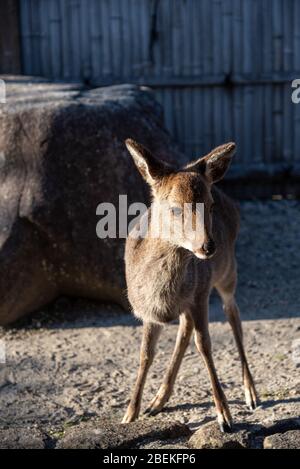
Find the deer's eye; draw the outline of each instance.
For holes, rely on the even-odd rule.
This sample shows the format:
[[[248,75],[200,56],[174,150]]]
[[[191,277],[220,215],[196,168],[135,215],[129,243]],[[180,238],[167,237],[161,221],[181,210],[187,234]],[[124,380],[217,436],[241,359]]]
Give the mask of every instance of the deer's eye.
[[[171,210],[172,215],[176,216],[180,216],[182,213],[182,209],[179,207],[171,207],[170,212]]]

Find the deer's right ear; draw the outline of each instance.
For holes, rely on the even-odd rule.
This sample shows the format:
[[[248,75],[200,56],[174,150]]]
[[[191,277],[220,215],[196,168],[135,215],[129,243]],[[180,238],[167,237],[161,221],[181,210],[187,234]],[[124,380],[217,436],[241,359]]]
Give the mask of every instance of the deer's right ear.
[[[150,151],[142,145],[138,143],[132,139],[127,139],[125,142],[127,148],[133,158],[136,166],[140,173],[148,184],[152,185],[158,182],[162,177],[170,172],[170,168],[166,163],[161,161],[154,157]]]
[[[234,142],[230,142],[217,147],[214,149],[207,155],[201,158],[196,161],[190,163],[184,168],[191,170],[197,171],[202,173],[210,183],[214,183],[222,179],[230,165],[233,156],[235,152],[236,146]]]

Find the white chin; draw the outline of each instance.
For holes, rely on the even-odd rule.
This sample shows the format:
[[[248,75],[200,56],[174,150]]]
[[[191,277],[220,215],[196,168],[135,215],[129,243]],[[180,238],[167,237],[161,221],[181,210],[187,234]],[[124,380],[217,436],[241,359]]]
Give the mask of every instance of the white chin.
[[[195,253],[194,251],[194,255],[198,258],[204,260],[208,259],[207,258],[207,256],[203,254],[199,253]]]

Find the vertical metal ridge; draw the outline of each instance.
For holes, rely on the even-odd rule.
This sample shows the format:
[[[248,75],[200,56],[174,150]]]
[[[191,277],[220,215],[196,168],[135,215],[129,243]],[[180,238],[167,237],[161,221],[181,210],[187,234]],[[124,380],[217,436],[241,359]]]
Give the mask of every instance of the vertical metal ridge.
[[[100,84],[110,82],[145,82],[155,79],[159,86],[155,90],[157,97],[165,107],[165,118],[167,126],[189,156],[195,156],[204,153],[224,140],[235,139],[238,144],[239,155],[234,164],[249,166],[255,163],[275,164],[279,162],[300,161],[300,105],[291,104],[291,83],[274,84],[272,76],[282,76],[285,72],[300,78],[300,0],[63,0],[22,0],[20,4],[21,46],[25,74],[42,75],[55,79],[80,80]],[[189,79],[194,80],[198,79],[216,80],[209,86],[189,86]],[[267,77],[266,84],[250,84],[251,77]],[[181,86],[166,86],[166,80],[185,80]],[[230,81],[237,76],[245,78],[245,85],[236,85]],[[225,83],[219,84],[220,77],[225,77]],[[165,83],[159,88],[160,80]]]

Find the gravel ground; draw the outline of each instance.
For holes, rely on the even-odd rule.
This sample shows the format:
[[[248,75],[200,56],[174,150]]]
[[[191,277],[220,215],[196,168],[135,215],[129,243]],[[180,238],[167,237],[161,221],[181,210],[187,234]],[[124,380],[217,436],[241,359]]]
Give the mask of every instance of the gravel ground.
[[[137,369],[141,330],[141,326],[133,317],[110,305],[98,305],[81,300],[60,299],[52,306],[13,327],[1,329],[0,334],[6,345],[7,363],[0,368],[0,425],[33,425],[55,432],[94,416],[123,416]],[[238,300],[241,307],[244,324],[246,349],[263,405],[253,413],[244,406],[240,366],[230,327],[226,322],[216,297],[212,298],[211,331],[215,361],[235,421],[267,424],[273,420],[300,415],[300,377],[296,346],[300,355],[300,297],[299,293],[300,263],[299,235],[300,231],[299,202],[292,201],[242,202],[242,227],[238,246],[239,276]],[[214,417],[210,388],[206,371],[192,342],[181,367],[173,396],[160,418],[184,422],[195,428]],[[177,324],[166,326],[158,346],[158,353],[146,385],[143,403],[144,409],[158,389],[175,341]]]

